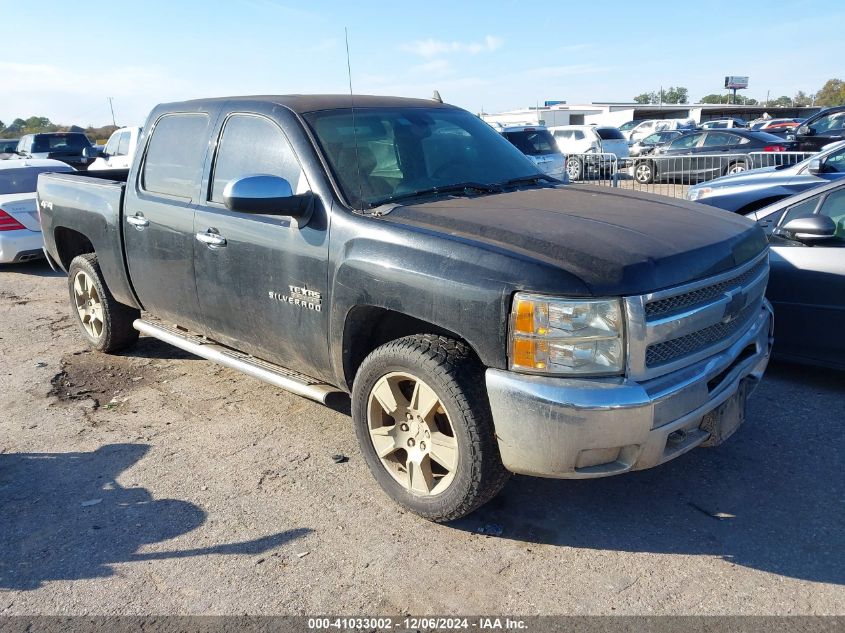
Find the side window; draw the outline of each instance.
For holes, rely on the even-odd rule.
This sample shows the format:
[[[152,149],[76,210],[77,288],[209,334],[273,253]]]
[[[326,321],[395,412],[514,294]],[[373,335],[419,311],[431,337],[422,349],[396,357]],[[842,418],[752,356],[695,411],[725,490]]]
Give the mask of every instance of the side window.
[[[779,223],[782,226],[794,219],[812,216],[819,202],[819,196],[814,196],[804,201],[788,207],[782,217]]]
[[[132,132],[126,131],[121,133],[119,137],[117,149],[116,154],[120,156],[124,156],[128,155],[131,133]]]
[[[110,156],[116,155],[117,151],[120,134],[115,131],[110,137],[107,143],[104,152]]]
[[[147,149],[141,182],[144,190],[151,192],[191,199],[202,176],[202,170],[208,141],[207,136],[208,116],[204,114],[171,114],[161,117],[155,126]]]
[[[845,190],[841,189],[829,194],[822,204],[819,210],[819,214],[829,216],[837,225],[836,236],[841,238],[845,238]]]
[[[730,146],[737,143],[737,137],[731,134],[720,132],[709,132],[707,135],[703,144],[704,147],[717,147]]]
[[[224,126],[215,161],[210,201],[223,203],[223,191],[227,183],[234,179],[248,175],[266,174],[279,176],[286,179],[295,193],[301,193],[308,190],[302,169],[289,143],[279,127],[270,120],[259,116],[237,114],[229,117]]]
[[[585,136],[584,132],[580,130],[576,130],[575,132],[574,130],[574,136],[575,140],[584,140]]]
[[[810,126],[816,134],[827,132],[834,130],[842,130],[845,126],[845,112],[835,112],[821,118]]]
[[[669,146],[673,149],[688,149],[696,146],[698,142],[702,136],[701,134],[692,134],[687,136],[681,137],[672,142]]]
[[[824,173],[841,173],[845,172],[845,149],[842,149],[829,155],[823,164],[823,169]]]

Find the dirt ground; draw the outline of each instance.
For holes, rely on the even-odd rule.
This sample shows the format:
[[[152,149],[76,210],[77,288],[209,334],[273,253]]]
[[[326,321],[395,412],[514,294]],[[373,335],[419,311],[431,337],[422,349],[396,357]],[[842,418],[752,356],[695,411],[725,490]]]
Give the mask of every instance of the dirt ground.
[[[64,277],[36,263],[0,269],[0,614],[555,614],[845,614],[845,375],[776,363],[751,400],[747,423],[722,448],[697,450],[658,469],[595,481],[556,481],[514,477],[496,500],[468,518],[451,525],[433,525],[401,510],[381,493],[359,455],[346,403],[331,410],[145,338],[130,352],[116,357],[89,352],[70,318]],[[347,455],[348,461],[335,464],[333,454]]]

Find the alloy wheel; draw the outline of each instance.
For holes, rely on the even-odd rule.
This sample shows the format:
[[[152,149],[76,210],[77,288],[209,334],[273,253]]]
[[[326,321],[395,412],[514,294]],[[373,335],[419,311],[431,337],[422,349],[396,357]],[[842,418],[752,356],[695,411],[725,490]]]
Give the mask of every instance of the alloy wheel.
[[[367,411],[369,435],[376,453],[384,467],[394,480],[412,494],[422,496],[436,495],[445,491],[454,480],[460,458],[457,438],[443,403],[431,387],[415,376],[402,372],[392,372],[380,378],[370,392]]]
[[[99,339],[103,332],[103,308],[100,296],[90,276],[82,270],[75,275],[73,287],[76,309],[83,327],[94,340]]]

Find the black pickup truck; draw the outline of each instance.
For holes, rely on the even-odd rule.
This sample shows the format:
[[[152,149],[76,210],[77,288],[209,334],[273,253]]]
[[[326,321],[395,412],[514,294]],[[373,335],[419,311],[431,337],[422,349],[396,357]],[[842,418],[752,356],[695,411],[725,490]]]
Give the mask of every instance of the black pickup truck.
[[[428,519],[444,521],[465,515],[499,492],[510,472],[561,478],[593,478],[656,466],[700,445],[717,445],[743,422],[746,397],[764,373],[770,353],[772,315],[764,294],[768,276],[767,240],[762,230],[746,219],[713,208],[633,192],[563,185],[548,177],[488,125],[464,110],[434,101],[362,96],[283,96],[210,99],[160,105],[150,115],[131,169],[121,172],[41,175],[37,190],[46,252],[51,264],[68,272],[71,310],[90,346],[111,353],[135,343],[140,332],[320,402],[348,391],[361,452],[379,484],[393,499]]]

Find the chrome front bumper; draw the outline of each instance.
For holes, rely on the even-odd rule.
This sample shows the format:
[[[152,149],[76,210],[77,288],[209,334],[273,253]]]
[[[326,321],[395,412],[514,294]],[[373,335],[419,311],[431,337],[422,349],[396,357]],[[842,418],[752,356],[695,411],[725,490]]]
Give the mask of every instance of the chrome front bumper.
[[[704,417],[729,402],[743,383],[751,390],[759,382],[767,366],[771,350],[773,317],[770,303],[766,302],[744,335],[723,351],[690,366],[650,380],[636,382],[622,378],[570,379],[534,376],[493,369],[486,370],[486,383],[500,451],[505,467],[515,473],[561,478],[585,478],[600,477],[653,467],[676,457],[708,441],[711,433],[701,428]]]

